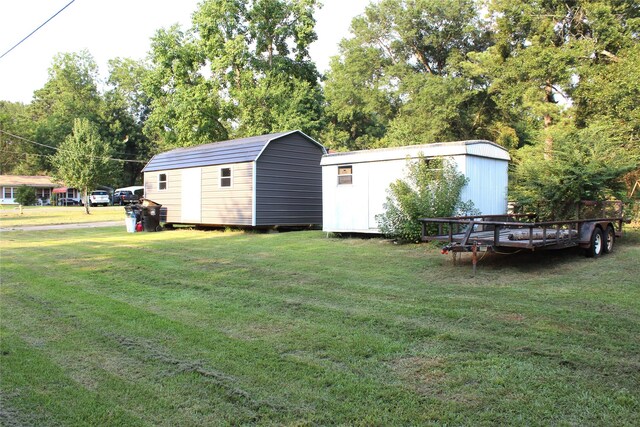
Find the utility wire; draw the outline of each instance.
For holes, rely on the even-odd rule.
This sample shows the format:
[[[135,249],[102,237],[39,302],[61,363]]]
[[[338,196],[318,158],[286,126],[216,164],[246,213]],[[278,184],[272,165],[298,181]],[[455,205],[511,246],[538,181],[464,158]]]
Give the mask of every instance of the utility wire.
[[[29,34],[12,47],[1,55],[0,58],[1,59],[10,52],[21,44],[41,28],[54,18],[74,2],[76,0],[71,0],[70,2],[52,16],[34,30]]]
[[[45,157],[49,157],[49,155],[34,153],[18,152],[4,149],[0,148],[0,152],[4,153],[15,154],[15,155],[32,156]]]
[[[49,148],[56,150],[58,150],[58,148],[56,147],[44,144],[29,140],[20,136],[12,134],[1,129],[0,128],[0,133],[2,133],[21,140],[29,143],[44,147]]]
[[[16,138],[25,142],[52,149],[58,151],[66,151],[60,149],[60,148],[40,143],[36,142],[14,134],[5,131],[0,128],[0,133],[5,134],[11,137]],[[111,161],[116,161],[130,163],[146,163],[145,161],[139,160],[130,160],[108,157],[107,159]],[[93,156],[91,157],[98,158]]]

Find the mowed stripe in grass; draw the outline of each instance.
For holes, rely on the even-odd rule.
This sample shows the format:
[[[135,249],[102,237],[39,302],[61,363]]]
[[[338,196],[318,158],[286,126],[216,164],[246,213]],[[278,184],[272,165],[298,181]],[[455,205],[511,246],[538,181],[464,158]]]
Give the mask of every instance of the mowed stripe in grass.
[[[616,253],[596,260],[585,259],[573,251],[484,258],[474,279],[467,259],[458,268],[436,250],[424,245],[397,246],[380,239],[328,239],[320,232],[269,234],[207,232],[188,230],[130,235],[115,228],[2,235],[2,324],[0,396],[6,423],[48,424],[175,425],[214,424],[463,424],[638,424],[640,408],[640,287],[638,278],[639,236],[636,231],[620,241]]]

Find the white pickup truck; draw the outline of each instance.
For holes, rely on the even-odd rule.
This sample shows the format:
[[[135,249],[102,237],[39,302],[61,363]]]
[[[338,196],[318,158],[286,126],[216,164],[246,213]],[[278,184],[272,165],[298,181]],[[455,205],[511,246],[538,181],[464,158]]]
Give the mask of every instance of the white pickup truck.
[[[100,190],[96,190],[91,193],[89,197],[89,204],[91,207],[99,205],[107,206],[110,204],[110,200],[108,192]]]

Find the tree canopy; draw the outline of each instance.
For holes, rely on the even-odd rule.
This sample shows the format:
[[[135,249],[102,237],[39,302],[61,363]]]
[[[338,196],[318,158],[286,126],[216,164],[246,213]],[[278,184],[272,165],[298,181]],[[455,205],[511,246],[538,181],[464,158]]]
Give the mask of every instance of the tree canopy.
[[[54,57],[47,81],[28,105],[0,102],[0,149],[16,157],[2,156],[1,173],[44,173],[52,170],[48,155],[66,139],[76,119],[88,119],[115,157],[128,161],[113,164],[116,171],[104,184],[127,185],[139,182],[142,164],[158,151],[251,135],[300,129],[334,150],[352,150],[465,139],[489,139],[507,148],[515,160],[512,194],[527,200],[533,195],[520,184],[534,172],[548,176],[570,175],[570,168],[580,168],[596,182],[601,182],[590,171],[606,156],[599,148],[606,145],[612,161],[632,160],[615,165],[616,176],[605,182],[610,194],[621,194],[613,183],[626,171],[627,182],[635,183],[640,171],[633,163],[640,153],[640,21],[640,8],[632,0],[546,0],[373,0],[362,15],[353,18],[349,37],[343,39],[326,75],[320,75],[308,52],[316,38],[314,13],[322,5],[316,0],[203,0],[193,15],[191,28],[172,27],[159,29],[150,42],[149,57],[142,62],[120,57],[110,61],[107,80],[102,82],[90,52],[62,53]],[[582,166],[570,165],[567,146],[576,151]],[[32,140],[36,145],[8,136],[7,132]],[[585,188],[580,197],[592,194]]]
[[[146,84],[152,107],[145,131],[150,138],[156,139],[161,147],[188,146],[235,137],[267,133],[288,129],[299,129],[311,134],[318,134],[322,112],[322,94],[317,70],[309,56],[308,47],[316,38],[313,14],[318,2],[314,0],[234,0],[230,1],[209,0],[202,2],[193,17],[193,28],[185,32],[176,27],[158,31],[152,41],[151,68]]]
[[[88,193],[104,183],[112,172],[110,160],[110,148],[101,138],[96,127],[87,119],[74,119],[72,131],[58,148],[57,153],[50,158],[53,166],[53,177],[58,181],[82,191],[86,212],[89,213]]]

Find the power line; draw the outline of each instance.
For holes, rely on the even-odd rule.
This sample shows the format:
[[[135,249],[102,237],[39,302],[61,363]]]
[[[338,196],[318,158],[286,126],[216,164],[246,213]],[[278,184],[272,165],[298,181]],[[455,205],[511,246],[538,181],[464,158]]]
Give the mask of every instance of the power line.
[[[5,134],[11,137],[16,138],[25,142],[52,149],[58,151],[69,151],[67,150],[61,150],[60,148],[40,143],[28,139],[5,131],[0,128],[0,133]],[[116,161],[130,163],[146,163],[145,161],[139,160],[131,160],[121,159],[110,157],[106,158],[111,161]],[[94,156],[90,157],[99,158]]]
[[[1,129],[0,128],[0,133],[2,133],[21,140],[29,143],[44,147],[49,148],[56,150],[59,148],[52,146],[36,142],[17,135],[12,134]]]
[[[1,59],[10,52],[17,47],[31,36],[50,21],[54,18],[74,2],[76,0],[71,0],[70,2],[52,16],[34,30],[29,34],[12,47],[1,55],[0,58]]]
[[[4,149],[0,148],[0,152],[5,153],[13,154],[17,155],[32,156],[45,157],[49,157],[49,155],[34,153],[18,152]]]

